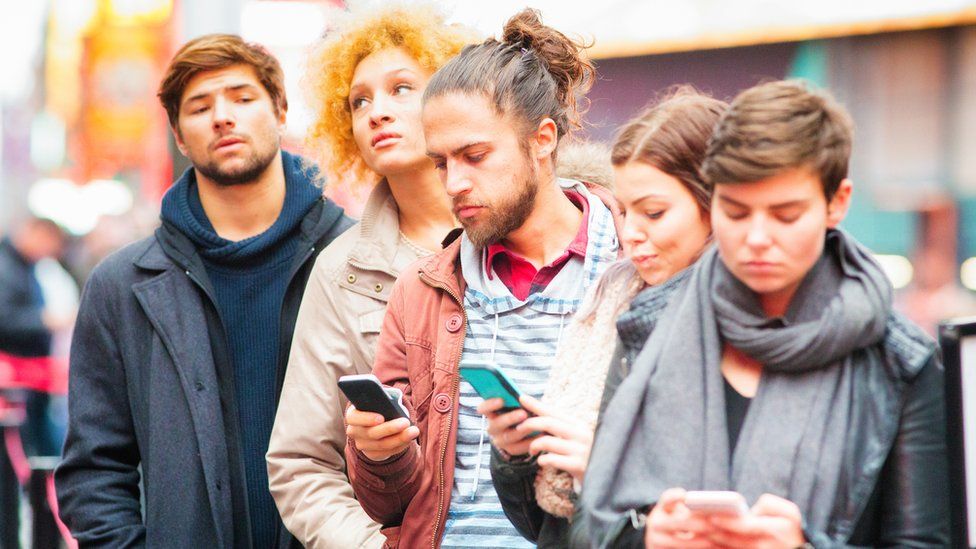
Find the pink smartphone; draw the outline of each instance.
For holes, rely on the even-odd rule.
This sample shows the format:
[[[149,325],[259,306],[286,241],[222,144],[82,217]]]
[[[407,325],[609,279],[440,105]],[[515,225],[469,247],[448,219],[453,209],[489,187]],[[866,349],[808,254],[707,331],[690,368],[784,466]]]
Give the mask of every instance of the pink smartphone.
[[[685,494],[684,504],[693,512],[705,514],[718,514],[736,516],[744,515],[749,512],[749,508],[744,497],[740,493],[732,491],[690,491]]]

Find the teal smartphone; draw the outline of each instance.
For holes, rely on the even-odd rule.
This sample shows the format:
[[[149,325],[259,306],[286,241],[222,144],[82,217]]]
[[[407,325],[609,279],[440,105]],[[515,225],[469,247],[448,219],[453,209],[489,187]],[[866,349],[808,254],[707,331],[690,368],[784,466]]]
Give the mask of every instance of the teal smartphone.
[[[521,393],[510,378],[500,369],[490,364],[472,364],[459,367],[460,374],[476,391],[483,399],[502,398],[504,402],[504,408],[500,411],[510,411],[521,407],[519,400]]]

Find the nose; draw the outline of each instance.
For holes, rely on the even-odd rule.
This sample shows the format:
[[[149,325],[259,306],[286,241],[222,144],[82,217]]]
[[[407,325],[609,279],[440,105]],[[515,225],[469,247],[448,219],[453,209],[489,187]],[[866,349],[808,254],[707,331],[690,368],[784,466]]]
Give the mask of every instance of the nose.
[[[771,245],[772,237],[768,220],[762,215],[755,215],[750,223],[746,237],[746,245],[754,249],[762,249],[767,248]]]
[[[457,166],[452,166],[452,162],[449,160],[442,171],[442,179],[444,183],[445,190],[450,197],[454,198],[470,191],[472,187],[471,179],[467,175],[464,170]]]
[[[378,93],[373,99],[369,116],[370,127],[375,129],[383,124],[388,123],[393,121],[394,117],[388,101],[385,97]]]
[[[230,103],[224,97],[219,97],[214,101],[213,112],[213,126],[215,130],[220,131],[231,129],[235,126],[235,121]]]
[[[644,242],[647,237],[646,233],[638,226],[636,213],[632,213],[632,214],[624,216],[621,234],[621,238],[624,243],[631,246]]]

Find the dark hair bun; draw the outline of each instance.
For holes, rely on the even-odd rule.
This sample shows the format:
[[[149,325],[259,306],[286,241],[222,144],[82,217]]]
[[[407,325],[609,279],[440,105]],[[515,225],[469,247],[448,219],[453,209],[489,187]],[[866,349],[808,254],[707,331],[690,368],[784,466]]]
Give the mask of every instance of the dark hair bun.
[[[507,45],[522,48],[538,57],[556,81],[558,100],[568,108],[570,121],[574,125],[578,125],[579,112],[577,102],[591,86],[595,75],[595,69],[591,62],[582,55],[582,50],[590,46],[580,41],[572,40],[562,33],[543,24],[538,10],[526,8],[509,19],[504,26],[502,34],[502,42]]]

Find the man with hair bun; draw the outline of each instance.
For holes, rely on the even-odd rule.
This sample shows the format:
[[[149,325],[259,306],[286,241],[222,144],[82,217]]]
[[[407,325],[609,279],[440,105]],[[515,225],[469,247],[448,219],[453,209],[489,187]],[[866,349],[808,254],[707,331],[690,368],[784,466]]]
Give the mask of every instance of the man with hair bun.
[[[402,389],[411,418],[384,422],[380,415],[349,408],[346,414],[350,479],[361,505],[374,519],[388,527],[398,526],[398,539],[390,538],[391,547],[532,547],[505,517],[490,477],[491,438],[505,435],[491,431],[481,414],[497,415],[501,399],[484,402],[459,375],[459,366],[490,363],[505,372],[525,394],[541,396],[557,345],[587,289],[618,256],[619,248],[609,192],[604,189],[556,176],[557,145],[580,123],[577,103],[593,79],[594,69],[581,55],[581,46],[540,22],[538,12],[526,9],[507,21],[501,38],[468,47],[434,74],[426,87],[422,117],[428,152],[452,201],[453,212],[464,229],[442,251],[405,269],[393,288],[378,344],[373,372],[384,384]],[[509,413],[510,426],[526,418],[524,409]]]
[[[265,458],[300,300],[316,255],[352,223],[339,207],[322,197],[315,170],[300,159],[279,149],[287,108],[282,70],[277,60],[262,47],[230,34],[196,38],[178,50],[158,90],[179,149],[193,164],[162,198],[162,225],[154,235],[114,253],[95,268],[84,291],[70,355],[69,424],[63,459],[55,474],[61,517],[82,546],[118,547],[287,548],[293,541],[281,522],[270,493]]]

